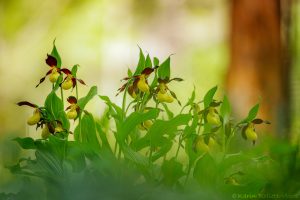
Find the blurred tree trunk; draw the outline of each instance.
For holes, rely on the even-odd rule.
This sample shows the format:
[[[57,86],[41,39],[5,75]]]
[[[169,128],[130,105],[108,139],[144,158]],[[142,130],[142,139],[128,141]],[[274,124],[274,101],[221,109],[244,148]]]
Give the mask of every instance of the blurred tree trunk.
[[[259,117],[266,119],[272,122],[270,130],[273,135],[278,134],[287,137],[289,125],[289,108],[290,104],[289,83],[289,77],[291,58],[290,60],[288,29],[290,25],[290,0],[231,0],[231,37],[230,46],[231,59],[227,79],[227,88],[229,96],[233,104],[233,108],[237,116],[245,116],[250,108],[257,102],[261,102],[261,107]]]

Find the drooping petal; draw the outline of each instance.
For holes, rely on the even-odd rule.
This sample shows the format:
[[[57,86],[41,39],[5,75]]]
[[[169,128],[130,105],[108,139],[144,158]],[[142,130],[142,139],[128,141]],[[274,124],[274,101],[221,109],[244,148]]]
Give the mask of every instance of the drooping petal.
[[[77,78],[75,79],[81,83],[81,84],[86,85],[84,81],[81,79],[77,79]]]
[[[169,90],[169,91],[173,98],[175,98],[180,106],[181,106],[181,103],[178,99],[176,95],[173,91]]]
[[[61,68],[63,69],[60,69],[60,71],[67,75],[72,74],[70,70],[65,68]]]
[[[50,70],[49,70],[43,78],[41,78],[39,82],[36,86],[37,88],[43,81],[44,83],[44,81],[47,75],[48,77],[49,73],[50,75],[53,69],[52,69]]]
[[[47,53],[47,57],[46,61],[47,65],[51,66],[49,67],[57,66],[57,62],[56,58],[48,54]]]
[[[122,92],[124,91],[128,83],[126,83],[122,85],[117,91],[118,91],[116,95],[117,96]]]
[[[168,81],[169,82],[174,81],[178,81],[179,82],[183,81],[183,79],[178,77],[174,78],[173,78]]]
[[[76,83],[76,78],[73,77],[71,80],[72,80],[72,84],[73,88],[76,86],[77,82]]]
[[[24,106],[25,105],[30,107],[37,108],[38,106],[27,101],[20,101],[22,102],[18,102],[17,105],[20,106]]]
[[[66,111],[70,109],[71,109],[71,105],[69,106],[65,109]]]

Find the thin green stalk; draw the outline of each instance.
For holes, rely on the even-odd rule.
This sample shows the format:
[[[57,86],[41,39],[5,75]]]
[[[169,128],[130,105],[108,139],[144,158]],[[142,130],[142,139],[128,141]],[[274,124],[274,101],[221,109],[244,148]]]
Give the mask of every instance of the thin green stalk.
[[[60,86],[61,96],[61,97],[63,108],[64,110],[64,99],[63,90]]]
[[[125,111],[125,116],[126,116],[128,111],[130,107],[135,101],[131,101],[128,105]]]
[[[127,89],[127,85],[126,87],[123,94],[122,107],[123,118],[126,118],[126,107],[125,109],[126,105],[126,99]]]
[[[78,101],[78,87],[76,83],[76,98]]]
[[[201,126],[203,118],[201,117],[199,124],[199,126],[197,132],[198,136],[200,134]]]
[[[184,183],[184,186],[186,186],[188,180],[191,170],[190,164],[189,163],[188,170]]]
[[[223,154],[225,157],[226,151],[226,137],[225,130],[225,126],[223,126],[222,137],[222,148]]]
[[[234,127],[229,136],[227,140],[227,142],[225,142],[225,153],[224,154],[228,151],[229,145],[231,141],[231,140],[233,137],[235,133],[236,129],[236,127]]]
[[[149,160],[149,165],[151,165],[152,161],[152,155],[153,153],[151,145],[150,146]],[[151,143],[151,142],[150,141],[150,143]]]
[[[178,147],[176,152],[175,159],[177,159],[181,145],[182,141],[182,135],[180,135],[179,138]]]
[[[118,160],[120,160],[121,156],[121,146],[119,146],[118,156]]]
[[[79,141],[82,142],[83,138],[82,137],[81,122],[81,111],[80,109],[79,118],[79,125],[78,123],[79,127]],[[78,85],[76,83],[76,97],[77,101],[79,97],[78,89]]]
[[[114,153],[116,156],[117,154],[117,149],[118,145],[117,140],[115,140]]]

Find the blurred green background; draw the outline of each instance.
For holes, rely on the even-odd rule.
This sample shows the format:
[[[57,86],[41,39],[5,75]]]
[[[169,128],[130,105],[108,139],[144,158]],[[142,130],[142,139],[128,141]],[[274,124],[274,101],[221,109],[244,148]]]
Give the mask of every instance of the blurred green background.
[[[184,84],[172,84],[180,99],[185,100],[195,84],[199,95],[214,85],[222,85],[228,59],[226,42],[228,25],[227,8],[227,1],[221,0],[188,1],[156,0],[151,1],[143,0],[110,1],[106,0],[74,1],[66,0],[58,1],[18,0],[6,1],[2,0],[0,6],[0,28],[1,32],[0,41],[1,56],[0,60],[1,106],[0,104],[1,135],[10,132],[21,132],[26,135],[35,133],[27,129],[26,118],[33,111],[19,108],[14,104],[22,99],[41,105],[50,88],[48,84],[43,84],[35,90],[35,86],[48,69],[44,61],[47,53],[51,52],[52,42],[56,37],[56,45],[61,55],[64,67],[70,67],[76,64],[80,64],[79,76],[90,86],[97,85],[101,94],[107,95],[120,102],[121,98],[114,98],[116,91],[120,85],[120,79],[126,76],[127,68],[133,69],[137,63],[138,57],[138,45],[146,52],[163,60],[171,54],[175,54],[172,58],[173,76],[185,78]],[[101,110],[97,101],[94,105],[95,114]],[[82,87],[82,92],[87,91]]]
[[[60,53],[64,67],[70,67],[77,63],[81,66],[78,75],[86,82],[88,86],[97,85],[100,93],[110,97],[120,104],[121,97],[115,97],[116,92],[121,84],[120,80],[125,77],[128,68],[133,69],[137,63],[138,57],[138,45],[146,52],[163,60],[172,53],[172,77],[182,77],[186,82],[180,83],[172,83],[171,87],[175,91],[179,99],[185,102],[195,85],[199,99],[210,88],[217,85],[223,90],[229,59],[229,1],[225,0],[92,0],[85,1],[74,0],[0,0],[0,119],[1,125],[0,132],[0,175],[3,182],[10,177],[4,177],[5,170],[1,163],[14,163],[13,158],[19,156],[19,149],[15,144],[7,142],[16,135],[37,137],[41,134],[25,124],[26,120],[33,110],[17,107],[15,103],[19,101],[26,100],[42,106],[45,97],[51,89],[48,84],[42,84],[35,90],[35,86],[49,68],[45,63],[46,54],[51,52],[53,39],[56,39],[56,45]],[[300,103],[300,80],[299,59],[295,56],[291,82],[293,119],[292,130],[294,135],[299,134],[300,126],[299,119]],[[298,21],[299,15],[296,11],[300,10],[299,3],[295,1],[292,19],[294,19],[293,24],[295,52],[299,52],[298,37],[299,30]],[[105,106],[99,101],[95,100],[89,106],[90,111],[99,117]],[[79,92],[84,95],[87,91],[88,87],[81,87]]]

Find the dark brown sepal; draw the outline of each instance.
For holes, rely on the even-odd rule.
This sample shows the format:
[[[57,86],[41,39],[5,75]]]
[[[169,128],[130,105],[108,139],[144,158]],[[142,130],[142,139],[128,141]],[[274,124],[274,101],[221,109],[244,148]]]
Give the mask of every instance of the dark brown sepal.
[[[149,75],[155,70],[153,68],[148,67],[144,69],[144,70],[140,73],[145,75]]]
[[[77,101],[76,97],[73,96],[69,96],[67,99],[67,101],[71,104],[76,104],[77,102]]]
[[[49,67],[57,66],[57,62],[56,58],[48,54],[47,55],[46,61],[47,65],[51,66]]]

